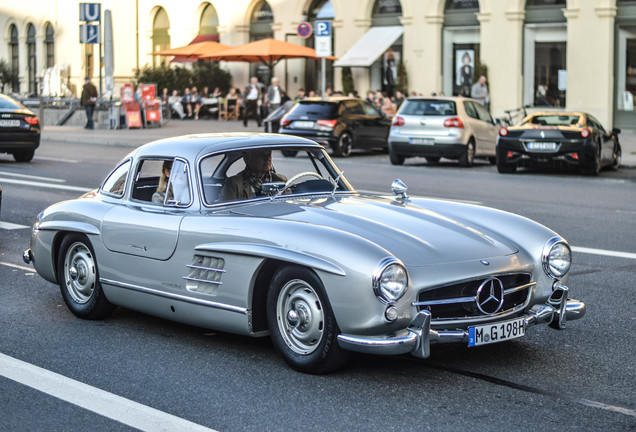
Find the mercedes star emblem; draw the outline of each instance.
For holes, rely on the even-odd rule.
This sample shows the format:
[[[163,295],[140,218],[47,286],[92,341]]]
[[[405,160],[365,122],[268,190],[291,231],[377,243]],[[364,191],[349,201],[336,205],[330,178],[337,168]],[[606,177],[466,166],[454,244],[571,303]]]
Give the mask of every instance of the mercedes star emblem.
[[[477,291],[475,299],[477,307],[482,313],[489,315],[498,312],[502,307],[504,299],[504,288],[502,282],[497,278],[491,277],[482,282]]]

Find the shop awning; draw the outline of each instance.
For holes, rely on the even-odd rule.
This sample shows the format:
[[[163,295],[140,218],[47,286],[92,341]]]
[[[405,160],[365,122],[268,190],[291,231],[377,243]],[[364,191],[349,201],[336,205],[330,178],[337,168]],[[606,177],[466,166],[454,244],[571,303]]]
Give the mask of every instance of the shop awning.
[[[403,26],[377,26],[370,29],[338,60],[334,64],[335,67],[369,67],[390,47],[394,44],[403,33]]]

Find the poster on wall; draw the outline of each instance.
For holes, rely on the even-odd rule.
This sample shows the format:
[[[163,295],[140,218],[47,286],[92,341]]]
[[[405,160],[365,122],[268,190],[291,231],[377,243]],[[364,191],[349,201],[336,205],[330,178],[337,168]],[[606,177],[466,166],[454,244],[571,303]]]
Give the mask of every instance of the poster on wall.
[[[458,94],[469,97],[473,81],[475,62],[475,51],[471,49],[457,49],[455,52],[455,66],[456,78],[455,82]]]
[[[389,48],[383,55],[383,83],[387,90],[388,95],[392,97],[394,88],[397,83],[397,65],[400,59],[400,53],[393,50],[394,49]]]

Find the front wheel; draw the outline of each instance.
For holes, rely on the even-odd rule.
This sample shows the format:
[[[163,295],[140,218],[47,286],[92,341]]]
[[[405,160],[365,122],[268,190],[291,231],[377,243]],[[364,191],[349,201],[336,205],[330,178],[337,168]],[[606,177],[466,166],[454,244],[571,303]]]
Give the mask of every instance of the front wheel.
[[[14,159],[18,162],[29,162],[33,159],[34,155],[34,150],[29,150],[31,151],[22,151],[13,153]]]
[[[617,143],[615,148],[613,161],[610,167],[613,171],[617,171],[621,165],[622,161],[622,152],[620,144]]]
[[[103,292],[99,279],[97,263],[92,245],[85,235],[77,234],[71,234],[64,237],[60,246],[58,258],[58,279],[63,299],[72,313],[81,318],[95,320],[104,318],[111,314],[115,307],[107,299]]]
[[[347,361],[348,353],[339,346],[337,340],[339,330],[320,279],[308,269],[296,266],[287,266],[280,269],[273,277],[267,297],[267,317],[271,338],[276,349],[290,366],[299,371],[316,374],[331,372],[341,367]]]

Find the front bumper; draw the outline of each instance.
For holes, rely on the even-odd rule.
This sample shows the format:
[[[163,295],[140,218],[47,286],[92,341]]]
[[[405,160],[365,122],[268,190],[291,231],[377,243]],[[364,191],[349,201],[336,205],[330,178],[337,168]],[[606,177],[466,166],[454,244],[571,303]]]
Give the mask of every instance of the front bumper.
[[[343,349],[370,354],[391,355],[396,355],[409,353],[420,358],[428,358],[430,354],[430,345],[440,343],[468,343],[469,334],[468,330],[435,330],[431,328],[431,312],[424,310],[418,313],[403,332],[387,337],[375,337],[348,335],[338,335],[338,343]],[[565,285],[557,284],[552,294],[546,303],[542,305],[535,305],[523,316],[525,329],[540,324],[549,324],[551,328],[563,329],[567,321],[581,318],[585,315],[586,307],[584,303],[577,300],[567,298],[568,289]]]

